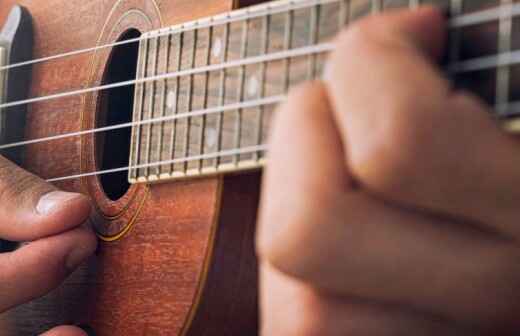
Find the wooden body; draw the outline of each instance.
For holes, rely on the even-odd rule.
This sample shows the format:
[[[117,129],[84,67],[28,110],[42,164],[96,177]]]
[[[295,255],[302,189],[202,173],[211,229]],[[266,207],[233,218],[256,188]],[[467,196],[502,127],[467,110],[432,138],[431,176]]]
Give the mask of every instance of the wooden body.
[[[90,221],[110,241],[102,242],[96,256],[77,272],[61,287],[46,297],[0,316],[0,335],[34,335],[59,324],[76,324],[86,326],[96,335],[253,335],[257,333],[256,288],[256,268],[253,250],[253,237],[258,197],[259,173],[225,177],[213,177],[182,182],[132,186],[126,195],[116,202],[106,197],[97,178],[92,177],[60,183],[59,187],[89,194],[96,206]],[[114,41],[127,29],[134,28],[145,31],[231,10],[238,4],[231,0],[89,0],[23,0],[16,2],[29,9],[34,18],[35,30],[35,57],[43,57]],[[23,167],[47,179],[74,174],[96,167],[95,141],[89,136],[42,143],[25,147]],[[26,139],[38,138],[90,128],[96,125],[97,97],[86,95],[43,102],[29,106]],[[33,97],[95,85],[101,82],[108,53],[86,54],[35,65],[31,93]],[[1,0],[0,23],[4,20],[15,0]]]

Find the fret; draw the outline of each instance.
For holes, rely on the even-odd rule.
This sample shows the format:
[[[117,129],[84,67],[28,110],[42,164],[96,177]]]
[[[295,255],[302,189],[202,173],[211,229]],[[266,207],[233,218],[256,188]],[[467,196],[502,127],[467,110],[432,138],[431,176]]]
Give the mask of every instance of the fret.
[[[269,43],[270,37],[270,29],[271,15],[265,15],[263,22],[263,29],[262,33],[263,39],[261,51],[261,54],[267,54],[268,50]],[[262,144],[263,130],[262,126],[265,112],[265,106],[260,106],[257,116],[255,128],[255,133],[256,145]],[[264,99],[265,95],[266,77],[267,66],[266,62],[262,62],[260,66],[260,84],[259,97]],[[253,160],[256,161],[260,160],[261,153],[255,152],[253,156]]]
[[[141,125],[140,137],[141,147],[139,151],[139,164],[144,164],[148,163],[148,154],[147,154],[150,149],[150,143],[148,138],[150,125]],[[144,92],[142,105],[141,120],[151,119],[150,110],[150,102],[152,99],[148,93],[153,84],[154,83],[144,83]],[[148,77],[154,70],[154,57],[155,57],[153,53],[155,49],[154,39],[150,38],[146,45],[146,48],[148,56],[146,62],[146,69],[143,77]],[[140,168],[138,171],[138,176],[148,176],[148,169],[144,168]]]
[[[182,82],[181,78],[181,85],[182,89],[179,94],[185,99],[184,106],[185,104],[185,111],[188,112],[193,110],[193,93],[194,75],[190,74]],[[187,117],[184,121],[184,127],[183,144],[180,157],[185,158],[189,156],[190,152],[190,142],[192,127],[192,117]],[[182,58],[187,60],[186,68],[193,69],[195,65],[196,45],[198,30],[194,29],[189,35],[185,35],[185,37],[191,37],[190,43],[191,45],[187,52],[189,53],[187,58]],[[184,174],[188,173],[188,166],[189,162],[184,162],[179,165],[182,167],[180,172]]]
[[[145,143],[146,135],[145,131],[147,126],[142,125],[138,127],[139,131],[137,137],[139,144],[138,148],[136,150],[138,156],[137,163],[142,164],[145,159],[142,154],[143,148],[145,148],[146,142]],[[142,88],[142,96],[141,103],[139,107],[139,112],[140,120],[145,119],[146,113],[147,84],[148,83],[143,83]],[[145,48],[146,55],[143,66],[144,68],[143,73],[143,77],[146,77],[148,75],[150,63],[150,45],[152,41],[151,39],[146,39],[144,50]],[[141,169],[137,169],[137,178],[144,175],[142,174],[143,170]]]
[[[495,109],[499,115],[507,114],[507,110],[502,109],[502,106],[506,106],[509,101],[510,95],[510,84],[511,70],[510,66],[507,65],[501,66],[497,69],[496,78]],[[498,53],[506,53],[511,51],[512,45],[512,31],[513,19],[504,17],[500,19],[499,23],[498,44]],[[512,0],[500,0],[500,5],[512,5]]]
[[[373,13],[374,9],[374,4],[373,0],[368,1],[366,0],[350,0],[350,10],[349,12],[350,16],[349,21],[351,22],[358,19],[368,16],[369,14]]]
[[[225,68],[220,71],[219,92],[219,97],[218,102],[219,106],[223,106],[225,104],[226,94],[226,86],[227,72]],[[229,40],[230,24],[226,23],[224,26],[223,40],[222,45],[222,63],[228,62],[229,44]],[[217,116],[217,152],[222,151],[223,145],[223,116],[221,112]],[[216,170],[221,163],[220,157],[215,158],[215,168]]]
[[[340,7],[339,11],[340,15],[339,14],[338,30],[341,29],[348,23],[349,19],[350,6],[351,0],[341,0],[340,3]]]
[[[130,167],[137,166],[140,161],[140,144],[141,132],[142,126],[132,128],[132,133]],[[133,116],[133,120],[142,120],[143,104],[145,94],[144,83],[136,84],[135,97],[135,103]],[[146,76],[146,71],[148,56],[148,40],[146,39],[140,42],[140,50],[138,58],[138,76],[142,77]],[[137,169],[131,168],[129,171],[129,181],[136,181],[139,175]]]
[[[345,8],[341,8],[345,3],[343,0],[341,1],[327,3],[320,5],[318,20],[318,40],[314,43],[329,43],[333,41],[333,39],[346,24],[346,22],[341,24],[344,20],[348,20],[348,6]],[[328,58],[327,54],[316,54],[316,67],[314,75],[314,78],[321,77],[324,68]],[[342,11],[346,11],[343,14]]]
[[[174,80],[174,87],[168,94],[170,98],[167,98],[169,106],[173,113],[175,115],[179,113],[179,109],[180,103],[179,99],[180,85],[180,77],[176,77]],[[171,71],[179,71],[182,66],[182,56],[184,44],[184,32],[182,32],[177,35],[178,39],[176,50],[175,67]],[[177,129],[178,121],[173,119],[172,126],[172,130],[170,140],[170,157],[172,160],[178,157],[176,155],[177,141]],[[170,168],[170,174],[173,175],[175,174],[175,165],[171,163]]]
[[[383,1],[381,0],[371,0],[372,4],[372,13],[378,13],[382,11],[383,9]]]
[[[293,10],[289,10],[286,14],[285,36],[284,41],[284,50],[288,50],[292,48],[292,37],[294,18],[294,14]],[[283,81],[284,85],[283,89],[284,93],[288,91],[290,84],[290,77],[289,73],[291,64],[291,59],[287,57],[284,61],[284,72],[283,70],[284,77]]]
[[[234,144],[234,148],[240,148],[241,142],[242,129],[242,125],[243,109],[237,109],[234,129],[235,131]],[[242,22],[242,33],[241,44],[240,59],[246,58],[249,41],[248,42],[249,30],[249,20],[247,19]],[[245,92],[244,88],[246,71],[245,66],[240,66],[239,73],[239,80],[237,98],[238,96],[238,102],[243,102]],[[233,164],[236,165],[238,164],[240,158],[238,154],[233,156]]]
[[[148,162],[159,162],[161,158],[160,151],[160,143],[159,139],[161,132],[161,123],[155,123],[150,125],[149,132],[150,144],[150,148],[148,152]],[[150,95],[152,102],[150,102],[150,112],[151,118],[159,118],[161,115],[161,110],[164,105],[161,100],[161,93],[164,89],[163,81],[155,81]],[[164,43],[160,36],[156,36],[155,42],[154,73],[156,75],[162,73],[162,68],[164,68],[163,62],[164,58],[161,55],[163,51],[163,45]],[[153,178],[159,178],[160,174],[160,166],[149,167],[148,175]]]
[[[315,5],[311,10],[311,16],[309,40],[308,45],[315,45],[318,41],[319,34],[320,12],[320,5]],[[316,61],[317,55],[314,54],[309,56],[309,66],[307,74],[307,79],[311,79],[315,78],[316,74]]]
[[[148,83],[147,84],[148,89],[146,94],[145,103],[147,107],[144,113],[145,115],[144,120],[153,118],[153,112],[155,101],[154,97],[155,93],[156,83],[155,81]],[[144,159],[143,164],[147,164],[150,163],[151,154],[152,150],[151,151],[152,142],[151,144],[152,127],[151,123],[144,126],[143,135],[145,139],[145,146]],[[147,76],[152,76],[156,75],[157,69],[158,42],[158,38],[150,39],[151,48],[149,49],[153,50],[153,54],[150,60],[151,64],[149,64],[150,68],[147,72]],[[149,176],[150,168],[146,167],[147,168],[142,168],[144,176]],[[148,101],[146,104],[146,99]]]
[[[310,38],[313,33],[312,31],[313,9],[314,7],[310,8],[306,8],[295,10],[293,16],[292,39],[290,48],[294,49],[310,46]],[[289,84],[289,88],[305,80],[308,80],[309,65],[309,60],[312,60],[314,55],[309,55],[301,57],[290,57],[290,66],[288,70]]]
[[[164,141],[166,130],[165,126],[166,122],[162,121],[160,124],[159,136],[157,149],[159,160],[163,161],[171,159],[165,155],[165,148]],[[162,89],[160,92],[160,117],[165,117],[167,108],[167,97],[169,90],[168,80],[162,80]],[[166,41],[164,48],[164,73],[169,72],[171,60],[172,36],[173,35],[169,35],[164,38]],[[164,170],[168,166],[159,166],[157,174],[160,176],[164,174]]]
[[[211,53],[212,43],[213,29],[211,26],[208,30],[208,37],[206,43],[206,47],[204,53],[204,65],[209,65],[211,62]],[[205,110],[208,106],[209,84],[209,72],[205,72],[203,76],[202,97],[203,100],[202,107]],[[206,116],[203,116],[201,122],[201,126],[198,139],[199,147],[198,151],[200,155],[204,154],[204,150],[205,136],[207,120]],[[200,171],[203,167],[203,161],[202,159],[197,162],[197,169]]]

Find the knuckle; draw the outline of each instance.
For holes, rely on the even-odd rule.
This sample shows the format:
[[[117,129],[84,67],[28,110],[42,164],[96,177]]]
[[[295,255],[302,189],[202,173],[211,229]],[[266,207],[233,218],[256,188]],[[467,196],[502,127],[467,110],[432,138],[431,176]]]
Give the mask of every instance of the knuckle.
[[[323,224],[328,221],[330,201],[315,199],[313,201],[323,206],[319,209],[303,201],[299,204],[293,204],[293,208],[298,209],[297,211],[287,211],[287,207],[278,204],[271,206],[269,210],[263,212],[260,222],[260,233],[257,237],[257,252],[260,258],[283,272],[297,278],[311,279],[317,273],[320,266],[324,263],[323,245],[327,243],[327,237],[320,233]],[[275,233],[269,232],[265,234],[264,227],[277,228]]]
[[[398,97],[385,104],[386,108],[383,115],[373,126],[370,136],[365,139],[367,143],[361,148],[362,152],[353,153],[354,170],[359,167],[359,177],[363,183],[375,188],[384,193],[392,193],[410,184],[417,173],[418,164],[417,157],[423,157],[427,153],[433,139],[429,136],[424,128],[420,126],[421,122],[412,112],[417,109],[412,97]],[[366,166],[371,168],[366,170]]]

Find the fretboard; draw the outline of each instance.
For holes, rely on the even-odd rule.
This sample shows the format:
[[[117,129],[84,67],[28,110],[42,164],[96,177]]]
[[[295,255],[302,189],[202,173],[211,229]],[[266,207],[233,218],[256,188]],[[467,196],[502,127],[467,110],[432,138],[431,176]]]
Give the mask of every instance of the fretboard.
[[[511,64],[499,65],[498,53],[509,55],[515,47],[511,34],[520,27],[507,11],[513,0],[426,0],[298,0],[274,2],[148,33],[141,40],[137,76],[145,81],[137,85],[134,110],[129,179],[131,183],[180,178],[257,168],[264,164],[266,145],[273,112],[293,85],[320,76],[328,53],[332,48],[331,40],[343,26],[361,17],[390,8],[418,6],[422,3],[434,3],[450,10],[452,16],[450,49],[448,55],[448,69],[460,85],[470,88],[496,107],[497,114],[513,115],[519,112],[512,109],[515,96],[513,89],[516,78]]]

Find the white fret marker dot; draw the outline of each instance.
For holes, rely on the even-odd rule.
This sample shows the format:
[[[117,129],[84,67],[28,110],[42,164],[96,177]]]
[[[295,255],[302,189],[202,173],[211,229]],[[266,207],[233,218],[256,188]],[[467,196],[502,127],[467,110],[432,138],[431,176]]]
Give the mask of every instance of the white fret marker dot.
[[[259,82],[256,76],[252,76],[249,81],[247,91],[249,96],[254,96],[257,94],[259,86]]]
[[[172,90],[168,92],[167,98],[166,105],[168,109],[172,109],[173,110],[176,106],[176,92],[173,90]]]
[[[206,139],[208,147],[213,148],[214,148],[217,142],[217,132],[213,129],[208,129],[206,136]]]
[[[215,58],[219,57],[222,51],[222,40],[219,38],[217,38],[214,42],[212,50],[212,53]]]

